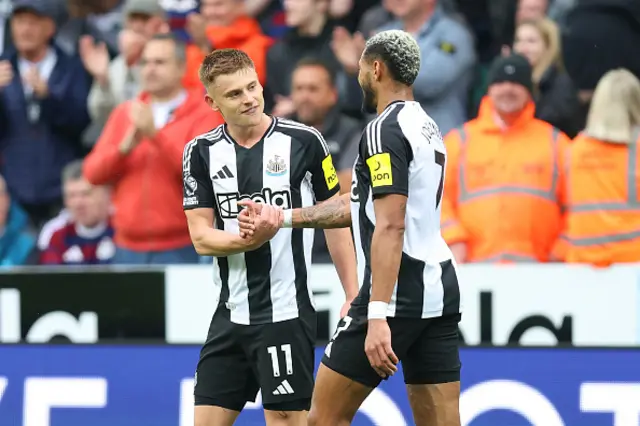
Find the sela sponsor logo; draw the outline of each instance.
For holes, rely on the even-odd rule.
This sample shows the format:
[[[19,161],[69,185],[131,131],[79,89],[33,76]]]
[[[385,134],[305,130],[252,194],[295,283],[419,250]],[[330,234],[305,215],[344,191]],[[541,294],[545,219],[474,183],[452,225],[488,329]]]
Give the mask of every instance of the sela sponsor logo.
[[[277,191],[265,187],[260,193],[255,193],[251,195],[245,195],[237,193],[220,193],[216,194],[220,214],[223,219],[233,219],[237,217],[240,211],[239,201],[247,199],[259,203],[269,204],[284,209],[288,209],[292,208],[291,194],[289,190]]]
[[[332,161],[332,156],[328,155],[322,162],[322,167],[328,189],[331,190],[337,186],[339,182],[338,177]]]
[[[502,317],[501,328],[509,328],[506,338],[506,344],[513,345],[520,345],[524,337],[527,333],[539,335],[534,339],[544,339],[538,344],[573,344],[573,318],[570,314],[562,316],[561,320],[557,322],[540,313],[529,315],[524,315],[510,324],[505,323],[506,318]],[[497,316],[493,302],[494,296],[493,291],[481,291],[479,295],[479,321],[473,321],[479,332],[479,341],[465,342],[465,330],[468,330],[467,323],[462,323],[460,334],[463,343],[478,344],[499,344],[494,333],[495,328],[494,317]],[[545,334],[546,338],[542,338],[541,334]],[[506,337],[501,336],[501,340]]]
[[[31,343],[46,343],[55,338],[62,338],[74,343],[96,343],[98,339],[98,316],[96,312],[81,312],[77,317],[65,311],[54,311],[46,313],[42,312],[40,316],[27,330],[23,330],[22,324],[21,299],[20,291],[16,289],[0,289],[0,343],[17,343],[24,341]]]

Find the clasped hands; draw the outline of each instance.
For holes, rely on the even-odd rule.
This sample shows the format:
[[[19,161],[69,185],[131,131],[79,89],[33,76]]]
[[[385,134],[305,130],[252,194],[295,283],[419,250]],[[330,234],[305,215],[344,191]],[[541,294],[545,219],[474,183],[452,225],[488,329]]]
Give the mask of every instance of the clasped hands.
[[[238,201],[238,205],[243,208],[237,217],[239,225],[240,236],[245,239],[250,246],[255,249],[261,246],[266,242],[273,238],[278,231],[282,226],[284,217],[282,209],[277,207],[248,200]]]

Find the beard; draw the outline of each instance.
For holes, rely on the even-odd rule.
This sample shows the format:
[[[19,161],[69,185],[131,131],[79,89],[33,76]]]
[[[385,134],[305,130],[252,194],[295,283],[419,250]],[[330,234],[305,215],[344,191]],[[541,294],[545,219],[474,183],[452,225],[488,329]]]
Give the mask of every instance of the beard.
[[[371,88],[371,87],[367,85],[363,85],[362,88],[363,95],[362,108],[363,112],[367,114],[373,114],[377,113],[377,97],[375,93]]]

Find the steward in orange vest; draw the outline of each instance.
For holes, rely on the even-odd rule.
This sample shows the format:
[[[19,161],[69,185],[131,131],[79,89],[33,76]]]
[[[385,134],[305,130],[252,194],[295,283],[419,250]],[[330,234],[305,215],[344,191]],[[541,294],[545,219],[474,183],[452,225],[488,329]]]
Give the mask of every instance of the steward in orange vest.
[[[608,266],[615,263],[640,262],[640,148],[640,81],[628,71],[620,69],[607,72],[598,84],[591,103],[586,130],[572,142],[565,162],[566,174],[565,227],[562,238],[562,243],[553,254],[567,262],[588,263],[597,266]]]
[[[446,135],[447,160],[445,184],[442,208],[442,234],[459,262],[548,262],[552,250],[558,239],[562,225],[563,152],[570,141],[566,136],[548,123],[534,118],[535,108],[532,98],[531,68],[526,59],[519,55],[497,58],[491,69],[488,96],[483,99],[478,117]]]

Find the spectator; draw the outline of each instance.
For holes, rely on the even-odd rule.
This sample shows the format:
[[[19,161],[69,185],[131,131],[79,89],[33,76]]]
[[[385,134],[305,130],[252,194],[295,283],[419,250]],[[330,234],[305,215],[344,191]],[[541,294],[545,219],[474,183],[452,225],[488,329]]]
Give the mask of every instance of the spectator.
[[[549,19],[545,18],[537,21],[522,21],[517,28],[514,47],[514,51],[526,57],[533,68],[533,82],[537,89],[536,98],[536,117],[553,125],[572,138],[576,136],[579,130],[579,105],[577,93],[570,78],[563,68],[560,49],[560,37],[557,25]]]
[[[638,144],[640,140],[640,82],[630,71],[620,69],[607,72],[598,84],[593,97],[585,131],[574,140],[570,147],[567,166],[564,244],[559,245],[556,255],[567,262],[588,263],[603,267],[625,262],[640,262],[640,210],[637,189],[640,184],[640,177],[638,161]]]
[[[518,3],[516,13],[516,26],[525,21],[534,21],[545,18],[549,8],[549,0],[519,0]]]
[[[357,156],[362,126],[358,121],[341,113],[337,104],[338,98],[334,71],[324,62],[310,58],[305,58],[298,63],[293,73],[291,98],[295,106],[296,113],[292,118],[320,131],[327,143],[339,176],[341,188],[344,192],[350,191],[351,185],[351,168]],[[331,262],[331,257],[328,252],[323,230],[317,229],[314,241],[313,258],[314,262]]]
[[[382,0],[382,4],[369,8],[363,15],[358,26],[358,32],[368,39],[369,37],[373,36],[376,30],[381,27],[388,24],[394,20],[394,16],[390,11],[392,8],[391,3],[395,0]]]
[[[291,92],[291,77],[296,63],[307,56],[312,55],[328,64],[336,73],[342,68],[331,48],[332,34],[335,26],[329,19],[328,12],[329,0],[284,0],[286,23],[290,26],[291,30],[269,50],[267,58],[267,79],[266,90],[273,99],[272,114],[278,116],[288,116],[295,112],[295,108],[290,96]],[[341,81],[338,81],[339,92],[342,92]],[[338,79],[344,79],[339,74]],[[269,98],[264,100],[269,102]]]
[[[40,255],[40,264],[47,265],[76,265],[105,264],[110,262],[115,253],[115,247],[113,241],[113,229],[110,222],[110,193],[108,188],[104,186],[92,186],[82,175],[82,160],[76,160],[65,167],[62,173],[62,178],[64,193],[64,203],[70,219],[66,224],[52,234],[46,247]]]
[[[86,104],[90,81],[80,62],[68,56],[51,42],[55,32],[54,15],[50,8],[51,3],[44,0],[16,0],[11,20],[11,31],[16,51],[0,59],[0,148],[3,159],[0,170],[5,177],[8,187],[36,225],[40,225],[57,213],[61,203],[60,173],[64,165],[80,155],[81,135],[89,121]]]
[[[263,85],[266,81],[266,58],[267,52],[273,41],[262,33],[259,23],[254,19],[245,14],[242,4],[244,0],[201,0],[201,14],[193,13],[188,16],[186,28],[193,41],[187,49],[188,63],[187,76],[194,81],[189,86],[201,87],[198,75],[198,70],[205,56],[214,49],[234,48],[246,52],[254,62],[259,79]]]
[[[26,264],[35,246],[35,238],[29,231],[27,216],[17,203],[11,200],[4,180],[0,175],[0,266],[17,266]]]
[[[640,56],[637,49],[640,44],[640,2],[636,0],[578,0],[574,9],[566,16],[566,25],[563,29],[563,61],[570,76],[577,88],[582,105],[581,124],[585,121],[592,93],[601,77],[608,71],[618,68],[625,68],[640,78]]]
[[[474,74],[475,56],[473,37],[463,25],[446,14],[437,0],[407,0],[400,2],[391,2],[392,13],[398,19],[379,30],[402,29],[416,35],[416,39],[421,49],[421,64],[420,71],[414,85],[415,98],[438,125],[443,134],[461,125],[466,121],[469,95]]]
[[[120,54],[111,61],[107,46],[104,42],[98,42],[88,34],[80,39],[79,52],[85,67],[92,76],[94,81],[88,99],[88,106],[92,121],[92,125],[88,139],[93,142],[97,139],[112,110],[118,105],[135,97],[140,91],[139,61],[144,45],[153,35],[166,31],[167,25],[164,16],[164,12],[156,0],[127,0],[124,6],[124,28],[120,35]]]
[[[97,144],[85,161],[84,174],[88,181],[95,185],[113,184],[114,190],[114,220],[116,251],[114,264],[157,264],[198,262],[198,257],[191,243],[181,204],[182,196],[182,154],[185,144],[191,139],[219,125],[220,121],[204,102],[199,91],[186,92],[181,83],[186,67],[185,45],[171,34],[155,35],[144,47],[141,70],[143,91],[140,98],[120,105],[113,111]]]
[[[112,59],[118,55],[118,44],[119,34],[122,29],[122,0],[67,0],[70,18],[60,28],[56,37],[56,41],[67,54],[75,56],[79,53],[79,42],[86,34],[99,42],[104,42]],[[65,0],[42,0],[53,3]]]
[[[518,54],[507,57],[499,57],[493,64],[489,74],[489,95],[482,101],[479,116],[446,136],[447,157],[445,185],[442,204],[442,233],[458,262],[542,262],[550,260],[550,254],[559,237],[561,223],[562,183],[564,153],[570,140],[546,122],[534,118],[534,105],[532,99],[532,70],[527,60]]]
[[[11,0],[0,0],[0,55],[9,50],[12,46],[10,31],[10,27],[8,23],[12,8]]]
[[[191,13],[197,13],[199,9],[199,0],[155,0],[164,10],[166,14],[170,30],[181,40],[186,43],[191,43],[192,41],[186,28],[187,18]]]

